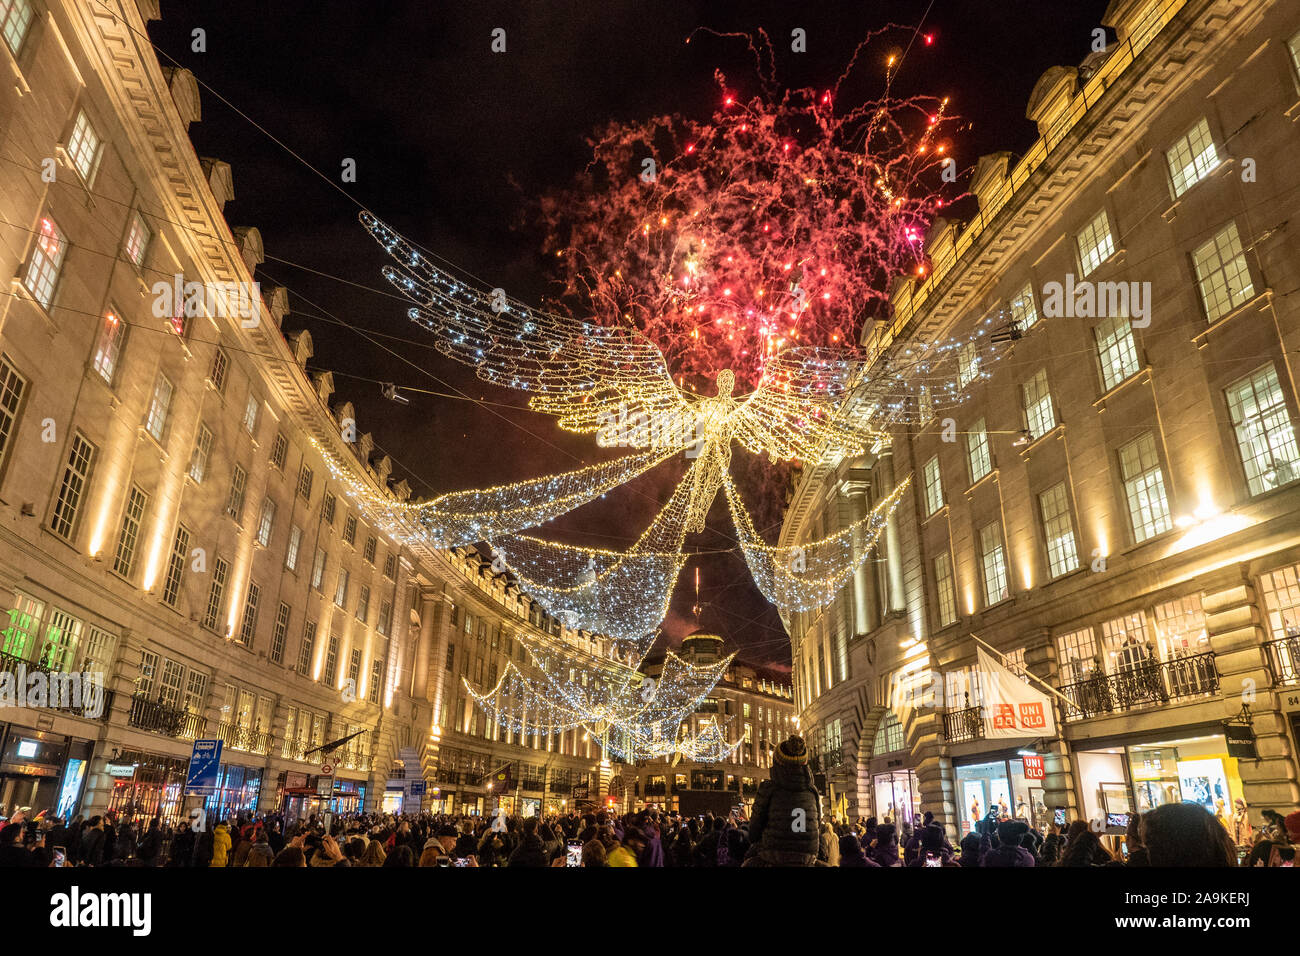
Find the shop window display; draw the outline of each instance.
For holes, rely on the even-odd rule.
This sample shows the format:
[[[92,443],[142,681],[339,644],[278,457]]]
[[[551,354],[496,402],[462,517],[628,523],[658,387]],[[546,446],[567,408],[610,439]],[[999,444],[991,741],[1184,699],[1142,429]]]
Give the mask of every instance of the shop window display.
[[[878,774],[873,778],[875,802],[874,810],[879,823],[899,823],[898,814],[902,811],[911,821],[921,815],[921,804],[919,784],[915,773],[908,771],[896,771],[890,773]]]
[[[992,816],[996,819],[1018,819],[1044,829],[1050,821],[1050,811],[1045,804],[1040,780],[1030,781],[1025,778],[1022,758],[1014,758],[958,766],[954,767],[957,784],[957,795],[962,807],[962,835],[972,832],[978,822]]]

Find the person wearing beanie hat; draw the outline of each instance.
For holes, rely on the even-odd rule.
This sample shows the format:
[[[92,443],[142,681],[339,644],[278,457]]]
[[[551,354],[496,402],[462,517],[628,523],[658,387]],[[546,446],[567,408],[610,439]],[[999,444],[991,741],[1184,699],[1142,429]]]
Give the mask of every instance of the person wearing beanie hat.
[[[1004,820],[997,825],[998,846],[985,854],[981,862],[983,867],[1033,867],[1035,863],[1034,856],[1020,844],[1029,830],[1028,824],[1020,820]]]
[[[885,867],[895,867],[903,865],[900,861],[896,827],[892,824],[882,824],[877,826],[875,833],[875,844],[868,856],[880,866]]]
[[[803,738],[793,735],[775,749],[769,779],[762,781],[757,792],[749,824],[750,855],[744,866],[816,866],[821,836],[819,829],[819,798],[808,763],[808,754]]]

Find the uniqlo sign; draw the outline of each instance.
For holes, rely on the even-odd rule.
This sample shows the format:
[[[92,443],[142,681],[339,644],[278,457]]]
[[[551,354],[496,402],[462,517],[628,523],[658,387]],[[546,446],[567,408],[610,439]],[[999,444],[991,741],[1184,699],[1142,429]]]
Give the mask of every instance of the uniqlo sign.
[[[1044,758],[1041,756],[1024,756],[1023,760],[1024,776],[1026,780],[1043,780],[1045,777]]]

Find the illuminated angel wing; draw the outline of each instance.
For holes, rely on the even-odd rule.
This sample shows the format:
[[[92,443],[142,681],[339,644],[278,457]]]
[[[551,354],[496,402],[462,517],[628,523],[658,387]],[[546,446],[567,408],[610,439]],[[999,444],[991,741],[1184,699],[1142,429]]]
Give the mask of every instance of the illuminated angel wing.
[[[395,261],[382,269],[385,277],[416,306],[407,315],[433,333],[435,347],[449,357],[473,368],[481,380],[532,393],[530,408],[559,417],[561,426],[577,433],[602,432],[617,439],[601,443],[644,448],[677,440],[682,429],[649,428],[650,423],[671,419],[692,420],[690,406],[672,380],[661,351],[651,341],[631,328],[611,327],[534,310],[498,289],[483,291],[438,266],[408,240],[369,213],[359,215],[363,225]]]

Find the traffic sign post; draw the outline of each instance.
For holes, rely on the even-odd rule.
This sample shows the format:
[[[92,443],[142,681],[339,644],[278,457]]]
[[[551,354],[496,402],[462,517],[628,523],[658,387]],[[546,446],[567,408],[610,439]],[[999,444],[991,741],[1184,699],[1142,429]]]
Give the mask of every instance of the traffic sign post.
[[[187,774],[185,790],[188,794],[210,796],[216,792],[219,775],[223,741],[218,738],[208,740],[195,740]]]

